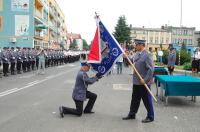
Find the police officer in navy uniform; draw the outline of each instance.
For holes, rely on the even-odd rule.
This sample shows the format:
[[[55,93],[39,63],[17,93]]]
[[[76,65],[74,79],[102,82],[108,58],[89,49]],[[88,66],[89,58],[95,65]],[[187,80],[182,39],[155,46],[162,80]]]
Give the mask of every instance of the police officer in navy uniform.
[[[33,49],[32,47],[31,54],[31,66],[32,70],[35,70],[36,58],[37,54],[34,47]]]
[[[4,76],[6,76],[7,78],[8,74],[9,60],[9,52],[7,47],[4,47],[2,53],[1,54],[3,65],[3,72]]]
[[[1,69],[2,63],[2,55],[1,57],[2,53],[1,55],[2,51],[0,46],[0,79],[2,77],[2,73]]]
[[[92,77],[88,77],[87,73],[85,72],[88,72],[90,68],[90,65],[86,62],[82,62],[81,64],[82,66],[80,70],[77,75],[76,80],[75,86],[73,92],[72,97],[75,103],[76,107],[76,109],[65,107],[63,106],[59,107],[60,115],[63,119],[65,113],[66,114],[71,114],[79,116],[81,116],[83,112],[90,114],[95,112],[92,112],[92,109],[96,100],[97,96],[96,94],[91,92],[87,90],[88,86],[88,85],[92,84],[102,77],[97,73],[96,76]],[[86,99],[90,99],[89,100],[84,110],[83,109],[83,103]]]
[[[32,56],[31,48],[27,48],[27,57],[28,55],[27,64],[27,71],[30,71],[31,70]]]
[[[11,47],[10,56],[10,61],[11,65],[10,69],[11,71],[11,75],[15,75],[15,71],[16,57],[16,52],[14,51],[14,47]]]
[[[21,69],[23,61],[22,56],[22,49],[19,47],[17,47],[17,74],[21,74]]]
[[[152,97],[151,96],[146,89],[144,85],[145,82],[148,86],[150,88],[151,81],[153,76],[153,61],[152,57],[148,51],[146,50],[145,49],[145,40],[143,40],[135,39],[135,45],[136,43],[135,49],[136,47],[137,52],[133,60],[133,62],[136,68],[143,79],[141,81],[134,71],[133,76],[133,85],[132,98],[131,102],[130,109],[128,116],[123,118],[123,120],[135,119],[136,115],[136,114],[138,111],[141,99],[142,99],[145,107],[147,111],[147,115],[145,119],[142,120],[142,123],[146,123],[154,121],[154,113],[152,101]]]
[[[26,48],[24,47],[22,51],[22,57],[23,61],[22,66],[23,72],[27,72],[27,68],[28,58],[28,53]]]

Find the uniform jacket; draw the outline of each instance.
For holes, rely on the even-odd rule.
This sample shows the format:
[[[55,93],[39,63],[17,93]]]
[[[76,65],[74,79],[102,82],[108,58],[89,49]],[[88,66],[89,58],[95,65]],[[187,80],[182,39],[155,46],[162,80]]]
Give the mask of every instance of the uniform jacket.
[[[23,51],[19,50],[17,52],[17,62],[23,62],[22,56],[22,52]]]
[[[134,60],[133,58],[133,62],[135,66],[135,67],[141,76],[147,84],[147,85],[150,84],[150,80],[152,79],[153,75],[153,69],[154,71],[153,65],[153,61],[152,57],[148,51],[144,50],[141,52],[137,52],[135,55]],[[136,73],[134,71],[133,78],[133,84],[136,85],[141,85],[140,82],[140,80]]]
[[[16,62],[16,58],[17,56],[15,51],[11,50],[10,53],[10,61],[11,63],[15,63]]]
[[[176,61],[176,53],[169,53],[168,58],[168,66],[174,66]]]
[[[9,55],[8,51],[4,51],[6,50],[2,51],[1,56],[3,64],[4,63],[9,63]]]
[[[77,75],[74,90],[73,88],[72,98],[76,100],[82,101],[86,100],[86,92],[89,84],[92,84],[98,80],[98,78],[97,77],[93,77],[89,78],[86,72],[80,70]]]

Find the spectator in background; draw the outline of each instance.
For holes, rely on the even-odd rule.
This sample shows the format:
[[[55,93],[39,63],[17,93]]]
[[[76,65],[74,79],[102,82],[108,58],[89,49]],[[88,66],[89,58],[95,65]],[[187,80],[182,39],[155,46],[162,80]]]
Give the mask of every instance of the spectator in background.
[[[199,66],[200,54],[199,48],[196,48],[192,57],[192,73],[198,73],[199,69]]]
[[[129,65],[128,59],[125,57],[128,56],[129,56],[129,52],[127,51],[125,52],[126,56],[124,55],[123,56],[123,60],[124,66],[128,67]]]
[[[117,74],[122,74],[122,70],[123,58],[123,54],[121,54],[118,59],[116,63],[117,65]]]
[[[128,56],[132,63],[133,63],[134,55],[135,55],[135,51],[134,50],[130,52]]]
[[[155,50],[152,52],[152,55],[154,63],[154,65],[156,61],[157,63],[157,54]]]
[[[172,75],[173,75],[174,68],[176,60],[176,53],[174,49],[175,48],[170,48],[168,56],[168,70],[171,76]]]
[[[163,61],[162,62],[163,52],[160,47],[158,50],[158,65],[162,65]]]

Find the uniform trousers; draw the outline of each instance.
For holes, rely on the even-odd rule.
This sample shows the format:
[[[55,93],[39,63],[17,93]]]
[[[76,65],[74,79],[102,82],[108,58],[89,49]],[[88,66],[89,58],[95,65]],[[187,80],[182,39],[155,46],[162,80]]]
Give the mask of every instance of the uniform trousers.
[[[122,66],[123,62],[119,62],[115,63],[117,64],[117,74],[122,74]]]
[[[20,73],[21,71],[22,62],[21,61],[17,61],[17,72]]]
[[[32,70],[35,70],[35,60],[30,62],[32,63],[31,64]]]
[[[27,61],[27,70],[30,71],[31,65],[31,61],[29,61],[31,60]]]
[[[72,108],[64,107],[63,105],[63,113],[66,114],[71,114],[81,116],[83,111],[83,107],[84,101],[75,100],[74,98],[75,106],[76,104],[76,109]],[[91,112],[97,97],[97,96],[96,94],[89,91],[87,91],[86,94],[86,98],[89,99],[89,100],[84,110],[84,113]]]
[[[11,68],[10,66],[11,74],[14,74],[15,68],[15,62],[11,62]]]
[[[136,115],[136,114],[138,111],[141,99],[143,100],[143,103],[147,111],[147,117],[153,120],[154,120],[154,113],[152,101],[152,97],[151,96],[146,89],[144,85],[133,85],[132,99],[131,102],[130,110],[129,115],[131,116]],[[149,87],[150,89],[150,86]]]
[[[26,72],[27,68],[27,61],[23,61],[22,65],[23,71],[24,72]]]
[[[7,75],[8,71],[9,64],[7,63],[3,63],[3,71],[4,75]]]

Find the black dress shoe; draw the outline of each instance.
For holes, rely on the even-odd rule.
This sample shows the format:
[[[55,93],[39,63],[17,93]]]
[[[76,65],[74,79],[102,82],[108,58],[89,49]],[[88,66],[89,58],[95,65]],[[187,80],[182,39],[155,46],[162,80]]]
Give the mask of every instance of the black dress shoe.
[[[92,111],[86,112],[88,111],[85,112],[84,110],[84,114],[93,114],[96,113]]]
[[[143,123],[147,123],[155,121],[154,120],[147,117],[148,118],[143,119],[142,122]]]
[[[5,77],[8,77],[8,74],[4,74]]]
[[[124,120],[126,120],[135,119],[135,115],[129,115],[126,117],[121,118]]]
[[[64,114],[62,106],[59,107],[60,117],[63,118],[64,116]]]

